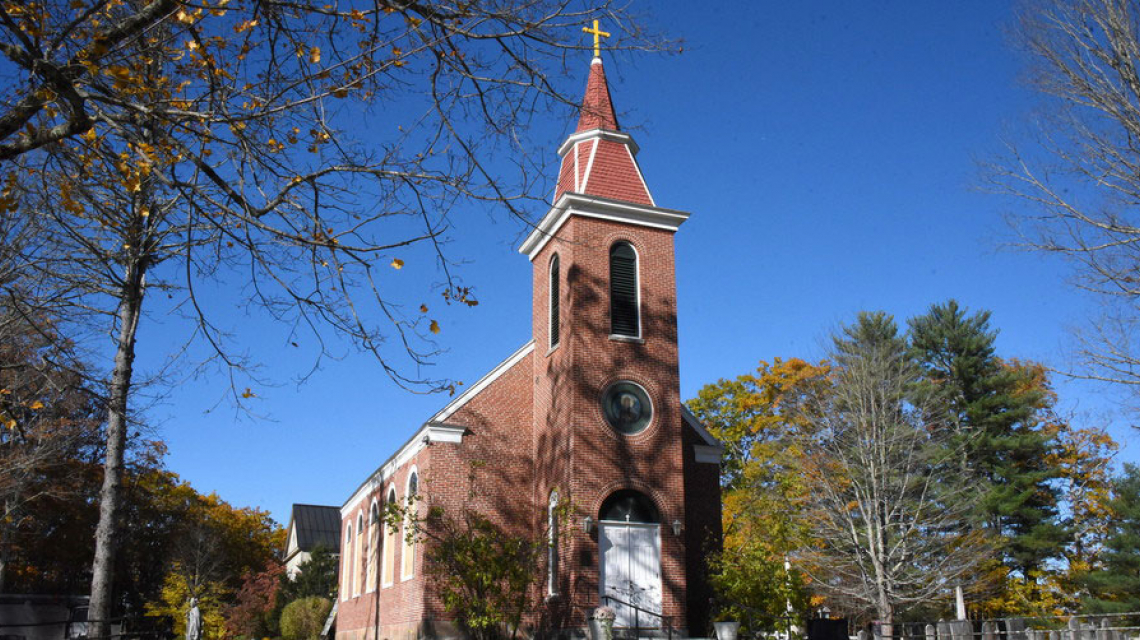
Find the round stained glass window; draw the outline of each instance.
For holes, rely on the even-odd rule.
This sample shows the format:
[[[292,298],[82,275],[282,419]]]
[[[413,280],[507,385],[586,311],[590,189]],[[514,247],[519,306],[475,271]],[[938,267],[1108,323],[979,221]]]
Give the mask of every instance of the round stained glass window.
[[[652,408],[650,400],[645,390],[634,382],[622,381],[610,385],[605,391],[602,398],[603,412],[608,423],[616,430],[627,435],[637,433],[645,429],[648,425],[652,416]]]

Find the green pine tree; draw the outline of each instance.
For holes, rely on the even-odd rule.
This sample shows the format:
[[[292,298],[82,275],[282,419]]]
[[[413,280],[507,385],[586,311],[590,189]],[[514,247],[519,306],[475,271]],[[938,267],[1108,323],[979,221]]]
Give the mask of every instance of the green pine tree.
[[[1111,510],[1110,530],[1102,556],[1103,568],[1085,575],[1082,581],[1088,590],[1088,595],[1084,602],[1086,610],[1095,613],[1131,612],[1140,611],[1140,467],[1125,463],[1123,473],[1114,483]]]
[[[962,464],[969,466],[989,482],[981,514],[990,530],[997,534],[1004,563],[1025,577],[1042,568],[1049,559],[1061,556],[1067,536],[1058,514],[1059,496],[1053,482],[1059,475],[1047,461],[1056,444],[1056,435],[1043,424],[1041,416],[1047,405],[1045,390],[1035,382],[1030,368],[1007,364],[996,355],[994,344],[997,332],[990,327],[990,312],[981,311],[970,314],[952,300],[908,321],[912,353],[924,369],[925,379],[918,392],[941,396],[951,409],[951,427],[964,442]]]

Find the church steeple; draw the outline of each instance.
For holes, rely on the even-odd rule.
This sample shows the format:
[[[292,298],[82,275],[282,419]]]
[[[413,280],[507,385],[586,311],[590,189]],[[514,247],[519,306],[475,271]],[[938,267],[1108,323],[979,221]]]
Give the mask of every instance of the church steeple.
[[[564,194],[573,193],[650,206],[656,206],[635,158],[639,148],[630,135],[620,131],[601,58],[596,56],[591,62],[589,75],[576,129],[558,150],[562,160],[554,197],[555,205]]]
[[[596,56],[592,61],[585,94],[581,107],[576,133],[596,129],[604,129],[612,131],[619,131],[618,125],[601,58]]]

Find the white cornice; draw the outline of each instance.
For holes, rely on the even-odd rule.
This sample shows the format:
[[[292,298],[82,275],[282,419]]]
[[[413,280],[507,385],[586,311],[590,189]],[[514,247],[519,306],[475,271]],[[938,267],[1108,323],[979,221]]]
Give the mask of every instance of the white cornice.
[[[519,252],[527,255],[531,261],[572,214],[621,222],[635,225],[674,231],[689,217],[690,213],[652,206],[642,205],[600,197],[568,192],[563,194],[552,208],[538,223],[519,248]]]
[[[576,143],[589,140],[600,139],[615,142],[626,145],[634,156],[639,152],[639,146],[629,134],[607,129],[592,129],[586,131],[578,132],[570,135],[559,147],[557,152],[559,157],[563,157]]]

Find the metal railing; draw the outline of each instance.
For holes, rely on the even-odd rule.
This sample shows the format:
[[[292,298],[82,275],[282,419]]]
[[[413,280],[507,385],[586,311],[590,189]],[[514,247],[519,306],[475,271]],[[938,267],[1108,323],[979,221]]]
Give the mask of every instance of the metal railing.
[[[636,637],[637,632],[643,629],[664,629],[669,640],[673,639],[673,631],[672,626],[669,622],[671,618],[660,613],[643,608],[610,595],[603,595],[602,599],[608,605],[612,602],[628,607],[634,610],[634,624],[633,628]],[[645,613],[661,620],[661,625],[658,627],[642,627],[640,624],[640,613]]]

